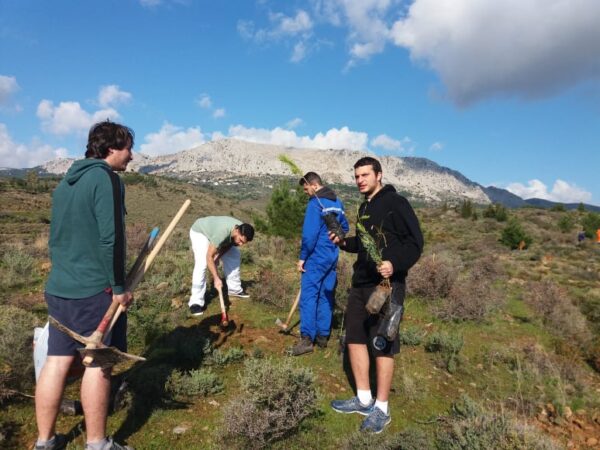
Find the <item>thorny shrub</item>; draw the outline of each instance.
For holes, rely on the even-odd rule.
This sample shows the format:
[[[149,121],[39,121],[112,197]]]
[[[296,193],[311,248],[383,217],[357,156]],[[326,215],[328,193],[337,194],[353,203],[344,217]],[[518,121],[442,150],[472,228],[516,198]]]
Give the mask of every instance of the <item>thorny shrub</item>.
[[[459,271],[459,263],[447,256],[443,255],[432,254],[422,257],[418,263],[410,270],[407,279],[407,289],[409,294],[419,296],[428,300],[433,300],[447,297],[451,291],[457,279]]]
[[[293,366],[291,359],[278,360],[266,359],[250,359],[245,362],[244,370],[240,375],[241,393],[224,407],[222,434],[232,445],[236,445],[240,448],[262,448],[296,430],[304,419],[310,416],[316,411],[317,393],[315,386],[315,378],[310,368]]]
[[[299,290],[294,283],[290,283],[286,278],[284,273],[270,268],[261,268],[258,274],[258,279],[256,283],[256,289],[254,289],[255,294],[253,296],[256,301],[274,306],[281,309],[285,309],[289,308]]]
[[[379,433],[381,434],[368,433],[357,431],[353,432],[343,439],[340,448],[343,450],[420,450],[432,448],[432,440],[424,431],[416,429],[410,428],[401,432],[393,434]]]
[[[33,336],[33,330],[38,321],[32,314],[20,308],[6,304],[0,310],[0,404],[2,399],[10,397],[15,391],[23,391],[31,389],[34,383],[34,375],[33,360],[31,351]]]
[[[525,296],[525,300],[535,311],[541,317],[543,322],[555,336],[569,342],[574,342],[581,350],[586,350],[592,338],[592,334],[589,328],[585,317],[575,305],[571,301],[565,289],[547,280],[537,282],[530,282]]]
[[[459,321],[466,320],[483,321],[492,313],[501,308],[505,302],[505,296],[500,294],[498,290],[494,289],[493,282],[498,277],[499,271],[497,264],[492,258],[487,257],[476,261],[468,275],[453,285],[446,299],[435,306],[434,312],[437,317],[443,320],[454,320]]]
[[[475,449],[516,450],[558,450],[562,447],[536,429],[530,426],[525,422],[512,417],[505,413],[493,413],[476,404],[465,395],[459,402],[463,405],[453,405],[451,414],[443,420],[436,437],[436,448],[443,450],[471,450]]]

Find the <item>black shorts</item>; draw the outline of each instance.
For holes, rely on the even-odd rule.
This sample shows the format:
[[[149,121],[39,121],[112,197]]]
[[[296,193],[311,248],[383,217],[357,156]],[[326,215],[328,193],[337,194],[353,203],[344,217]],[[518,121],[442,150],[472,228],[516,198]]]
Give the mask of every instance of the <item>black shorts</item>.
[[[399,335],[381,351],[374,348],[372,343],[377,334],[377,329],[379,322],[383,317],[382,313],[373,315],[369,314],[365,307],[370,295],[374,291],[375,287],[351,287],[349,294],[345,318],[346,324],[346,344],[362,344],[367,345],[370,353],[375,357],[384,356],[392,356],[399,353],[400,348]],[[405,293],[405,284],[394,283],[392,293],[395,303],[403,304]]]
[[[112,302],[112,293],[104,291],[90,297],[79,299],[68,299],[54,296],[45,292],[45,297],[48,307],[48,314],[69,329],[85,337],[90,336],[96,329]],[[48,356],[71,356],[80,353],[76,350],[86,346],[60,331],[50,324],[48,342]],[[109,335],[105,336],[104,343],[110,346],[114,346],[123,352],[127,351],[126,331],[127,327],[127,314],[121,314]]]

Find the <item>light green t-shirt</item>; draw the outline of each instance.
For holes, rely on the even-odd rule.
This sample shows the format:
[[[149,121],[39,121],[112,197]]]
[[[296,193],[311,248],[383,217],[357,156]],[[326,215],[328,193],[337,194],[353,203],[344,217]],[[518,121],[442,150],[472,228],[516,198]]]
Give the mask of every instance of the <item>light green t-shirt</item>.
[[[201,233],[206,236],[210,243],[217,248],[223,247],[231,242],[231,233],[235,227],[241,225],[242,222],[232,217],[226,216],[208,216],[196,220],[191,228],[193,231]]]

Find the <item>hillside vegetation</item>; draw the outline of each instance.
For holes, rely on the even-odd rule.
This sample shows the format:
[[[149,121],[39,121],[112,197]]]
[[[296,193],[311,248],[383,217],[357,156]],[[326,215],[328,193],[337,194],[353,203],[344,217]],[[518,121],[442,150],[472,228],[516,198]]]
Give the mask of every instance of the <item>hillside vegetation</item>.
[[[598,448],[600,428],[600,245],[588,239],[579,244],[576,238],[587,213],[528,208],[508,211],[503,218],[472,205],[469,213],[445,206],[417,207],[426,241],[424,256],[410,273],[405,316],[401,326],[402,349],[397,361],[390,404],[393,421],[382,435],[366,436],[356,433],[361,417],[332,412],[329,401],[353,395],[348,362],[337,346],[351,273],[352,255],[340,254],[333,335],[328,347],[294,359],[286,354],[298,334],[297,313],[291,335],[281,334],[274,320],[285,319],[300,285],[295,266],[299,249],[298,237],[286,239],[261,233],[242,252],[242,277],[251,299],[228,299],[231,325],[221,330],[219,304],[214,288],[207,293],[208,310],[201,318],[188,316],[187,303],[193,263],[187,232],[195,219],[205,215],[232,215],[244,220],[265,219],[268,197],[248,199],[231,187],[228,194],[170,179],[135,174],[126,176],[128,257],[132,261],[153,225],[164,229],[186,198],[193,203],[136,292],[136,300],[129,312],[129,352],[147,357],[146,362],[116,367],[116,373],[127,383],[109,420],[109,432],[137,449],[254,448],[295,449],[523,449]],[[29,448],[36,436],[32,395],[34,383],[31,349],[33,328],[47,321],[42,287],[50,267],[47,249],[51,195],[56,179],[20,181],[0,178],[0,448]],[[83,449],[85,442],[81,415],[60,415],[57,429],[70,435],[69,449]],[[515,225],[528,239],[527,246],[518,242],[515,251],[503,243]],[[345,190],[349,216],[353,217],[357,196]],[[77,399],[78,381],[68,385],[66,397]]]

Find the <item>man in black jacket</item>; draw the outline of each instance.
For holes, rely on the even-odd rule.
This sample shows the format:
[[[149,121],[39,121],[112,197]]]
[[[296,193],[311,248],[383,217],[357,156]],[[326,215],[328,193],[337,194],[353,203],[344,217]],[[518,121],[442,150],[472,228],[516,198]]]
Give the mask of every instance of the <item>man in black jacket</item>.
[[[373,239],[381,256],[381,262],[378,266],[369,255],[360,238],[360,229],[355,236],[341,240],[330,234],[330,239],[346,251],[357,254],[346,312],[346,341],[350,361],[358,395],[348,400],[335,400],[331,402],[332,409],[342,413],[357,413],[367,416],[360,427],[362,431],[380,433],[391,420],[388,403],[394,367],[393,356],[399,352],[399,340],[397,335],[380,350],[372,346],[380,324],[384,317],[380,314],[369,314],[365,307],[370,295],[384,279],[388,279],[392,285],[391,302],[397,306],[403,305],[405,293],[405,281],[408,270],[419,260],[424,244],[418,220],[408,201],[397,193],[391,185],[382,186],[382,169],[379,161],[370,157],[363,157],[354,166],[356,183],[360,193],[364,195],[364,201],[360,206],[357,219]],[[375,357],[377,390],[376,400],[372,398],[369,377],[370,354]]]

